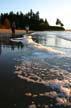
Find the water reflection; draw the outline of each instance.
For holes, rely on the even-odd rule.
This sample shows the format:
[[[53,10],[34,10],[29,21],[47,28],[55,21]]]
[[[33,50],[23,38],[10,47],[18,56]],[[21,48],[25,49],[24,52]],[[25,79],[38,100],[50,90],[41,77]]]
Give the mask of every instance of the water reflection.
[[[0,46],[0,56],[1,54],[1,49],[2,51],[1,47],[1,43]]]
[[[13,42],[8,39],[10,38],[0,38],[0,56],[2,53],[2,49],[5,48],[11,48],[11,50],[15,50],[16,47],[18,50],[23,48],[24,47],[23,43],[20,42],[16,43],[18,42]]]
[[[55,34],[51,35],[53,34],[49,34],[45,35],[43,31],[42,35],[43,33],[42,37],[41,34],[37,35],[38,34],[33,35],[33,40],[37,42],[46,46],[54,47],[55,48],[59,48],[57,49],[62,48],[71,48],[71,42],[67,40],[60,37],[59,37]]]
[[[21,49],[25,46],[20,42],[18,43],[14,42],[16,43],[12,42],[9,41],[9,45],[13,51],[14,50],[15,50],[16,47],[19,51],[20,47]]]

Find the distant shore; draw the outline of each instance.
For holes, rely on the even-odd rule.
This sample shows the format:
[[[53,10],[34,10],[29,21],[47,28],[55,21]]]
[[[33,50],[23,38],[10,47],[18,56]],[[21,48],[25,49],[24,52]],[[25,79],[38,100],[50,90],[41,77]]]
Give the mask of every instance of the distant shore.
[[[12,34],[12,33],[11,29],[0,29],[0,37],[3,36],[1,37],[6,36],[11,36]],[[17,30],[16,28],[15,34],[18,35],[22,35],[26,33],[26,30],[22,29],[24,30]],[[71,31],[71,29],[67,29],[64,31]],[[27,32],[30,33],[34,31],[30,30]]]
[[[12,29],[0,29],[0,33],[12,33],[11,30]],[[26,30],[16,30],[16,33],[26,33]],[[30,33],[30,30],[29,31]]]
[[[0,29],[0,33],[7,33],[12,34],[12,33],[11,29]],[[16,30],[16,34],[19,33],[26,33],[26,30],[22,29],[24,30]],[[65,29],[65,31],[71,31],[71,29]],[[30,29],[28,32],[32,32]]]
[[[12,33],[11,29],[0,29],[0,33],[7,33],[12,34]],[[15,32],[17,33],[15,34],[20,33],[26,33],[26,30],[22,29],[24,30],[17,30],[17,28]],[[64,31],[71,31],[71,29],[67,29]],[[31,30],[27,31],[30,32],[34,32]]]
[[[71,29],[67,29],[64,31],[71,31]]]
[[[12,36],[12,32],[11,29],[0,29],[0,38],[5,37],[11,37]],[[15,36],[18,37],[21,35],[22,36],[24,34],[26,34],[26,30],[15,30]],[[33,31],[29,30],[28,33],[31,33]]]
[[[11,29],[0,29],[0,33],[7,33],[12,34],[12,33]],[[24,30],[17,30],[16,28],[15,32],[16,34],[19,33],[26,33],[26,30],[22,29]],[[32,30],[27,31],[30,32],[32,32]]]

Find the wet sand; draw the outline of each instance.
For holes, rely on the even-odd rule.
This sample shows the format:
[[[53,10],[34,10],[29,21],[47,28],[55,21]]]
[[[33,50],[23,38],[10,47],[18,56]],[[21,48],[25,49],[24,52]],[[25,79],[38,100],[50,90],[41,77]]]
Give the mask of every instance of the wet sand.
[[[14,63],[8,67],[8,72],[4,71],[7,73],[1,74],[0,72],[0,107],[3,108],[36,108],[71,108],[71,95],[67,93],[71,93],[69,91],[71,89],[66,87],[70,84],[67,79],[66,76],[68,77],[67,74],[67,72],[64,73],[63,70],[56,68],[53,67],[48,64],[44,64],[39,62],[35,62],[29,61],[29,62],[24,61],[23,63],[19,62],[18,63]],[[69,90],[68,91],[64,91],[67,90]],[[63,93],[65,94],[62,94]]]
[[[71,95],[70,90],[71,88],[64,87],[66,86],[64,85],[68,85],[71,83],[69,82],[68,81],[66,77],[67,74],[68,73],[60,69],[56,68],[53,67],[48,64],[46,64],[35,62],[24,62],[18,66],[14,67],[16,68],[15,74],[20,81],[21,81],[21,85],[20,85],[22,92],[21,90],[22,99],[24,99],[23,103],[20,103],[19,101],[18,105],[20,104],[24,104],[24,107],[33,108],[70,108],[71,106]],[[23,83],[24,82],[26,83]]]

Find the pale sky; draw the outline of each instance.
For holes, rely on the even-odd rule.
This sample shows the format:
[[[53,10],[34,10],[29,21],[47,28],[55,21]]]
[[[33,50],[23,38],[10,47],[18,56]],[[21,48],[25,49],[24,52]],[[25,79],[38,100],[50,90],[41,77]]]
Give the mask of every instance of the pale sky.
[[[16,12],[20,12],[20,11],[24,13],[26,13],[32,9],[34,13],[35,12],[39,11],[40,15],[40,17],[44,19],[46,18],[50,25],[55,25],[56,19],[59,18],[63,23],[65,28],[67,29],[71,29],[71,0],[0,0],[0,13],[4,13],[12,11],[16,13]]]

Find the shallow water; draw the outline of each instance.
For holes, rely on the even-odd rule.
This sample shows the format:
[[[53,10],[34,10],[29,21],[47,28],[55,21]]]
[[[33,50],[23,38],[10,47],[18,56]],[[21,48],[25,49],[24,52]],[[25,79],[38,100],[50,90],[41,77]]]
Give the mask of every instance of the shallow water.
[[[33,40],[37,41],[36,37],[38,37],[38,43],[44,44],[43,45],[48,47],[48,46],[53,48],[54,49],[59,50],[64,52],[64,54],[62,55],[53,55],[52,53],[52,57],[50,54],[48,58],[47,56],[44,60],[45,62],[49,62],[50,64],[55,65],[61,68],[65,69],[69,71],[71,70],[71,32],[42,32],[40,33],[41,32],[33,34]],[[47,55],[46,53],[45,56]]]
[[[39,43],[39,45],[35,43],[31,43],[31,40],[27,38],[29,37],[28,35],[25,40],[24,37],[19,39],[14,39],[11,41],[7,40],[9,41],[0,42],[0,81],[2,86],[1,87],[1,96],[0,100],[2,100],[1,105],[5,104],[5,106],[10,107],[16,107],[20,108],[20,106],[23,108],[23,107],[32,108],[55,108],[62,108],[60,107],[67,108],[67,107],[70,108],[71,106],[71,32],[37,32],[32,34],[33,40]],[[45,50],[48,48],[49,47],[55,50],[56,52]],[[41,44],[45,46],[47,48],[42,47],[40,50],[39,47],[40,45]],[[61,51],[64,53],[57,53],[57,51]]]

